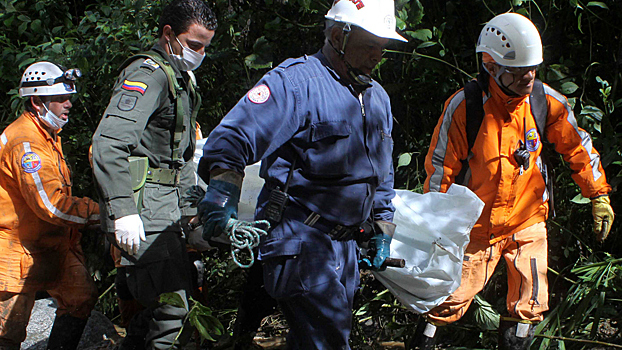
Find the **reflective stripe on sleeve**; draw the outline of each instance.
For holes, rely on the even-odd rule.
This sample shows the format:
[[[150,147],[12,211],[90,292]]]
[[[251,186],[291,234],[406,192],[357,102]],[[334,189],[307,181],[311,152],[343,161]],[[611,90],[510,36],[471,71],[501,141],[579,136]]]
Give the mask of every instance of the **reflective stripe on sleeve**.
[[[597,153],[592,153],[593,147],[591,137],[586,131],[580,130],[573,112],[565,97],[555,90],[544,84],[545,92],[546,94],[552,96],[566,108],[568,115],[567,120],[572,126],[581,139],[581,144],[588,154],[590,158],[590,165],[592,168],[593,181],[597,181],[603,174],[599,171],[600,157]]]
[[[453,98],[447,107],[443,116],[443,121],[439,131],[437,142],[431,158],[431,163],[435,170],[434,171],[430,178],[429,187],[429,192],[440,192],[442,181],[444,173],[444,164],[447,147],[449,141],[448,136],[449,129],[453,119],[453,115],[458,106],[465,98],[464,90],[462,90]]]
[[[40,197],[48,211],[54,215],[64,220],[81,224],[85,224],[88,220],[83,218],[66,214],[61,211],[54,206],[50,201],[48,196],[43,187],[42,182],[37,172],[31,173]],[[23,144],[25,152],[32,152],[29,142],[24,142]]]
[[[8,141],[7,137],[6,137],[5,133],[2,133],[0,136],[0,140],[4,146],[5,145]]]

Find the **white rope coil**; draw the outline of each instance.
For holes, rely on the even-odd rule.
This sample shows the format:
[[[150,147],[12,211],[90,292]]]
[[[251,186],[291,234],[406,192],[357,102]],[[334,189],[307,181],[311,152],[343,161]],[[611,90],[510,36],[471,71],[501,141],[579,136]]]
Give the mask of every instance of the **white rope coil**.
[[[266,236],[271,224],[266,220],[259,220],[250,222],[234,219],[229,219],[226,226],[225,230],[231,242],[231,253],[234,261],[240,268],[249,268],[254,264],[255,258],[253,250],[255,248],[259,245],[261,236]],[[248,250],[250,257],[250,261],[248,264],[244,264],[239,261],[238,256],[243,250]]]

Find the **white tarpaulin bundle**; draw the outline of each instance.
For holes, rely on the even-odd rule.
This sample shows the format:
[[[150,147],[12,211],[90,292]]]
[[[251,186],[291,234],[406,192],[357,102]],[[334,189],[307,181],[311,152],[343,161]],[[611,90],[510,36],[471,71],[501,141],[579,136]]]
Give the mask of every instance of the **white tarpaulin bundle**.
[[[468,243],[470,231],[480,216],[484,203],[471,191],[466,187],[453,184],[446,193],[432,193],[420,194],[404,190],[396,190],[396,196],[393,201],[396,208],[394,220],[397,226],[391,245],[391,257],[404,259],[406,263],[405,268],[390,268],[382,272],[374,272],[375,276],[395,295],[398,300],[408,308],[418,313],[424,313],[443,302],[460,284],[463,256]]]
[[[375,276],[408,308],[418,313],[425,313],[441,303],[457,288],[460,283],[463,256],[468,243],[470,230],[478,219],[484,206],[483,202],[468,188],[458,185],[452,185],[446,193],[434,193],[420,194],[404,190],[396,190],[396,197],[392,200],[396,208],[394,222],[398,225],[391,246],[391,257],[404,259],[406,264],[405,268],[389,268],[383,272],[374,272]],[[239,220],[252,221],[257,198],[264,182],[259,176],[260,163],[246,167],[238,213]],[[206,139],[197,140],[197,149],[195,155],[195,163],[199,160],[202,154],[202,148]]]

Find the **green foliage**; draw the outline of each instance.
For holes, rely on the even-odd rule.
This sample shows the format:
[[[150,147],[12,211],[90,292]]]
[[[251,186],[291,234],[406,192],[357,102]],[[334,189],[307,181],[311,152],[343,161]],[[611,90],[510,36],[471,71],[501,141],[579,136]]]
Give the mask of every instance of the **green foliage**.
[[[177,336],[179,337],[189,322],[199,333],[202,340],[216,341],[214,337],[218,337],[223,334],[224,328],[222,324],[212,314],[212,310],[200,302],[195,300],[191,297],[190,299],[191,307]],[[160,295],[159,303],[171,305],[180,308],[186,308],[186,304],[180,294],[176,293],[165,293]]]

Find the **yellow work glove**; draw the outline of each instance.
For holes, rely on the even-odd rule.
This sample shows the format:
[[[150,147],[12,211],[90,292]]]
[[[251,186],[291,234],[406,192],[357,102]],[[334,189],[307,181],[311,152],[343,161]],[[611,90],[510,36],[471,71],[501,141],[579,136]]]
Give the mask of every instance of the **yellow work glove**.
[[[607,237],[611,229],[614,218],[614,213],[610,204],[610,200],[609,196],[601,196],[591,200],[592,202],[592,212],[594,221],[593,226],[594,231],[597,235],[597,240],[602,243]]]

